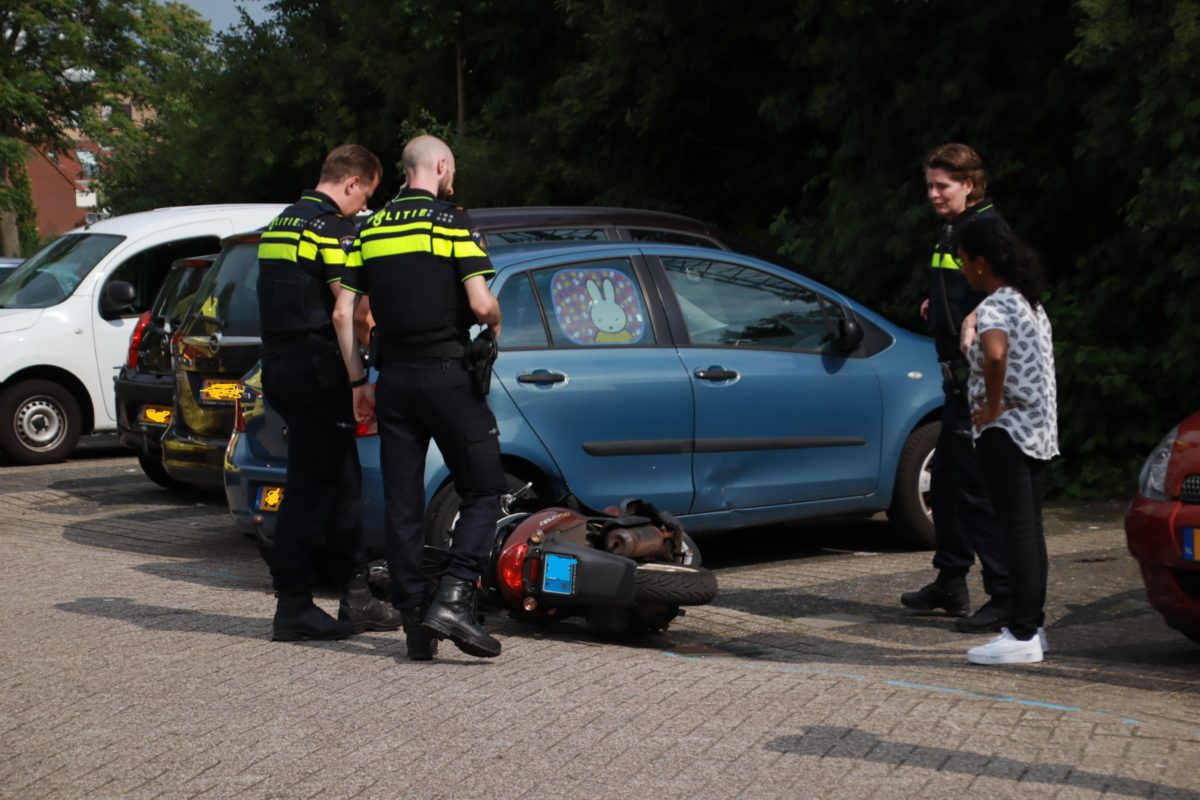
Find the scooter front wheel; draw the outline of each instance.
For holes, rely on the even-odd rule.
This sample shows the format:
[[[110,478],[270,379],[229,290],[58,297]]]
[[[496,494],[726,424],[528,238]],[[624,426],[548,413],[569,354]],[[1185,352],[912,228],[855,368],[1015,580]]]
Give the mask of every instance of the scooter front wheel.
[[[665,563],[652,562],[638,565],[636,571],[636,602],[659,603],[678,606],[701,605],[711,602],[717,596],[717,580],[715,574],[704,568]]]

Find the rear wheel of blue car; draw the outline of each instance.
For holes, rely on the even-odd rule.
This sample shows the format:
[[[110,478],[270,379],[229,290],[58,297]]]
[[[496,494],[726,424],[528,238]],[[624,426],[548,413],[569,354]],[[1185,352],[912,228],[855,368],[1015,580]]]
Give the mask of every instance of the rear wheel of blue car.
[[[931,549],[935,547],[935,539],[931,505],[931,489],[932,461],[940,426],[936,421],[917,428],[908,438],[900,455],[891,507],[887,511],[888,517],[897,533],[904,542],[916,548]]]
[[[427,510],[425,518],[425,529],[426,545],[448,550],[453,540],[453,530],[457,523],[462,502],[452,483],[448,483],[436,493]],[[515,492],[521,489],[528,481],[506,472],[505,477],[507,491]],[[533,497],[537,497],[536,481],[534,481]]]

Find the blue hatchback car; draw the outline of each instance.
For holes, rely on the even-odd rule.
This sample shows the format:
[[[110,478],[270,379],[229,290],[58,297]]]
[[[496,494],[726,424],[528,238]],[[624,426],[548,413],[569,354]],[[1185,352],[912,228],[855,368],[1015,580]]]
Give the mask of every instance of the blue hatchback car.
[[[693,246],[614,242],[508,248],[492,254],[497,273],[492,286],[502,306],[504,323],[489,401],[498,421],[502,454],[511,486],[532,482],[537,495],[553,499],[570,493],[589,509],[602,509],[637,496],[675,514],[690,532],[716,531],[837,514],[887,511],[898,536],[913,546],[932,547],[933,532],[928,503],[929,471],[943,398],[939,368],[931,340],[898,327],[868,308],[785,267],[732,252]],[[286,490],[286,429],[260,396],[257,368],[247,375],[225,461],[226,496],[237,525],[269,547],[275,513]],[[459,503],[440,453],[432,446],[426,464],[427,532],[432,542],[442,539],[453,523]],[[369,545],[381,549],[383,509],[378,437],[365,430],[358,440],[364,480],[364,525]]]

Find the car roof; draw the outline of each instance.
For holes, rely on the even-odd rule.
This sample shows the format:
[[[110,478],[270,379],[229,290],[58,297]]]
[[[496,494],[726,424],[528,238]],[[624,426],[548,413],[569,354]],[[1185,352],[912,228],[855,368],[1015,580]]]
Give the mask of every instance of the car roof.
[[[130,236],[167,225],[199,222],[209,219],[231,218],[236,226],[249,226],[262,223],[280,212],[287,204],[222,204],[168,207],[110,217],[75,229],[72,233],[98,233]]]
[[[508,227],[592,225],[637,226],[637,225],[674,227],[698,232],[709,233],[711,227],[697,219],[677,214],[640,209],[605,207],[575,206],[533,206],[529,207],[503,207],[470,209],[472,220],[482,228],[489,230],[501,230]]]

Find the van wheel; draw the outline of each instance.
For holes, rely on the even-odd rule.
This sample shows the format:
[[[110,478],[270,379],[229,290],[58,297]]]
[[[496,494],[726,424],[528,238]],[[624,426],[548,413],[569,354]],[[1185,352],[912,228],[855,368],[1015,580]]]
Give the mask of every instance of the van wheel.
[[[934,527],[930,503],[931,489],[932,462],[941,423],[933,422],[920,427],[911,433],[904,446],[899,461],[891,506],[887,512],[888,517],[902,540],[907,544],[920,549],[933,549],[935,545]]]
[[[82,433],[82,415],[75,397],[61,385],[48,380],[35,379],[21,382],[13,386],[0,395],[0,448],[11,463],[22,465],[48,464],[64,460],[74,449]]]

